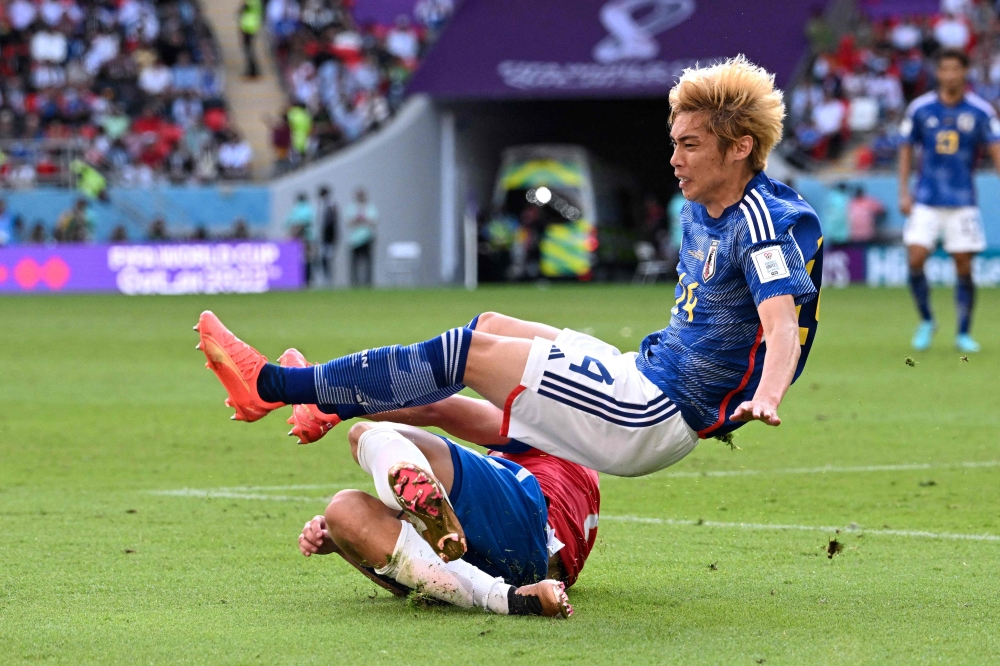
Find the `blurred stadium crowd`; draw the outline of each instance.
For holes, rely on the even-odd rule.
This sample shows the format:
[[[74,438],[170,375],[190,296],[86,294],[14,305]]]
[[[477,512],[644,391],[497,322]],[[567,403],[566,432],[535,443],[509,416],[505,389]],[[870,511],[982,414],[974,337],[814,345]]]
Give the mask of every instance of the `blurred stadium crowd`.
[[[837,165],[846,169],[886,168],[894,165],[899,144],[898,125],[909,101],[935,87],[935,53],[944,48],[961,49],[970,56],[970,88],[996,107],[1000,101],[1000,7],[984,0],[942,0],[939,13],[873,18],[859,12],[849,30],[839,38],[818,12],[806,27],[813,55],[807,72],[789,94],[789,138],[786,155],[798,166],[828,167]]]
[[[279,170],[298,163],[307,158],[328,154],[383,124],[402,103],[406,83],[454,10],[453,0],[420,0],[413,9],[419,24],[413,24],[408,16],[400,15],[393,25],[367,24],[359,25],[352,14],[353,0],[268,0],[266,7],[266,23],[273,51],[289,101],[289,108],[272,126],[272,139]]]
[[[230,128],[223,93],[223,76],[213,36],[203,19],[198,4],[191,0],[13,0],[0,4],[0,148],[2,152],[0,174],[6,187],[70,183],[74,173],[98,174],[124,184],[146,185],[158,180],[211,182],[219,178],[244,178],[251,157],[249,146]]]

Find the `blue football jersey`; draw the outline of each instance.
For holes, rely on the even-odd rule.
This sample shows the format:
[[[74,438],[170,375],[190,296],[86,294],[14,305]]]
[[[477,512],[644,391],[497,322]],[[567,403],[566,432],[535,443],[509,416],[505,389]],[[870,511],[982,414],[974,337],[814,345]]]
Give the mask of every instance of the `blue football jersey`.
[[[793,295],[798,310],[802,351],[795,379],[803,369],[816,332],[822,268],[822,234],[817,214],[795,191],[761,172],[748,183],[742,200],[726,209],[718,219],[711,218],[703,205],[687,202],[682,211],[683,236],[678,270],[679,278],[669,326],[644,338],[636,366],[677,405],[686,422],[702,437],[722,435],[744,424],[728,420],[740,403],[753,397],[761,378],[766,348],[757,307],[763,300],[782,295]]]
[[[911,101],[899,131],[905,140],[922,148],[921,165],[914,200],[927,206],[944,207],[975,206],[973,174],[981,147],[1000,140],[1000,120],[990,104],[974,93],[966,93],[961,102],[954,106],[946,106],[940,100],[936,92],[929,92]]]

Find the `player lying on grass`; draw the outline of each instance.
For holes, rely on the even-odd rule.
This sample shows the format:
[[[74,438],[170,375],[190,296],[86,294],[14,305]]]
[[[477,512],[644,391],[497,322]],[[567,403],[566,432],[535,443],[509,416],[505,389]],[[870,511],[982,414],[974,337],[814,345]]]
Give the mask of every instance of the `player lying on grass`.
[[[822,263],[822,236],[817,216],[798,194],[763,173],[768,154],[781,136],[784,105],[771,75],[740,57],[711,67],[686,71],[670,94],[674,171],[686,200],[681,216],[683,235],[676,298],[668,327],[644,338],[639,352],[626,354],[589,336],[490,313],[419,344],[369,349],[310,368],[280,368],[237,339],[208,311],[198,323],[203,351],[228,392],[238,420],[255,421],[283,404],[318,404],[321,410],[343,420],[437,402],[469,386],[504,412],[502,433],[543,451],[606,473],[627,476],[647,474],[679,461],[704,437],[724,435],[752,419],[779,426],[778,406],[793,380],[802,372],[815,334]]]
[[[374,478],[378,499],[356,489],[338,492],[324,514],[307,522],[298,540],[303,555],[338,553],[378,584],[399,595],[415,589],[443,601],[465,607],[478,606],[502,614],[571,615],[563,587],[574,584],[596,539],[600,495],[597,474],[573,463],[532,450],[516,453],[495,451],[488,458],[411,425],[385,422],[355,424],[348,433],[354,459]],[[424,425],[458,425],[462,436],[480,445],[498,448],[512,444],[497,434],[503,413],[485,401],[455,395],[434,406],[398,411],[391,416]]]

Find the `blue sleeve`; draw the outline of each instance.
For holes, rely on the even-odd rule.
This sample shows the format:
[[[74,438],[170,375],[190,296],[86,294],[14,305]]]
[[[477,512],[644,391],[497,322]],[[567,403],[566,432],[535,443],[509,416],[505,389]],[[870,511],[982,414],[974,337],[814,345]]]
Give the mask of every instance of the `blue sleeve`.
[[[794,236],[794,226],[789,226],[784,232],[771,239],[762,239],[754,243],[747,233],[741,234],[743,241],[740,256],[740,263],[752,295],[757,306],[767,299],[784,295],[793,295],[796,305],[801,305],[813,299],[818,292],[807,270],[803,254]]]
[[[900,125],[900,135],[905,142],[912,144],[920,144],[922,141],[922,133],[921,135],[922,122],[918,122],[917,116],[914,110],[908,109],[906,114]]]
[[[993,143],[1000,142],[1000,120],[995,113],[983,113],[980,117],[979,138],[980,142],[987,145]]]

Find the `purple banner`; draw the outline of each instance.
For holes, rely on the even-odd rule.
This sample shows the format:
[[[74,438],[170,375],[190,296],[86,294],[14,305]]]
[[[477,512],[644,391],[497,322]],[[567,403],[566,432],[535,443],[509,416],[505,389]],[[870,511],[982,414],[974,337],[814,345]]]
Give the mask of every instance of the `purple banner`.
[[[859,9],[870,18],[879,19],[914,16],[933,16],[939,12],[942,3],[938,0],[861,0],[858,4]]]
[[[304,285],[302,244],[291,242],[194,243],[172,244],[19,246],[0,248],[0,293],[91,292],[118,292],[126,294],[179,294],[256,293],[277,290],[299,289]]]
[[[384,25],[393,25],[398,15],[407,15],[411,20],[415,20],[414,10],[419,0],[357,0],[352,12],[355,20],[358,24],[374,23]]]
[[[776,74],[777,83],[784,86],[807,47],[803,29],[814,8],[823,6],[825,2],[714,0],[508,0],[501,3],[488,0],[467,0],[462,5],[415,75],[409,90],[444,98],[483,98],[625,97],[665,95],[685,67],[742,54]]]

